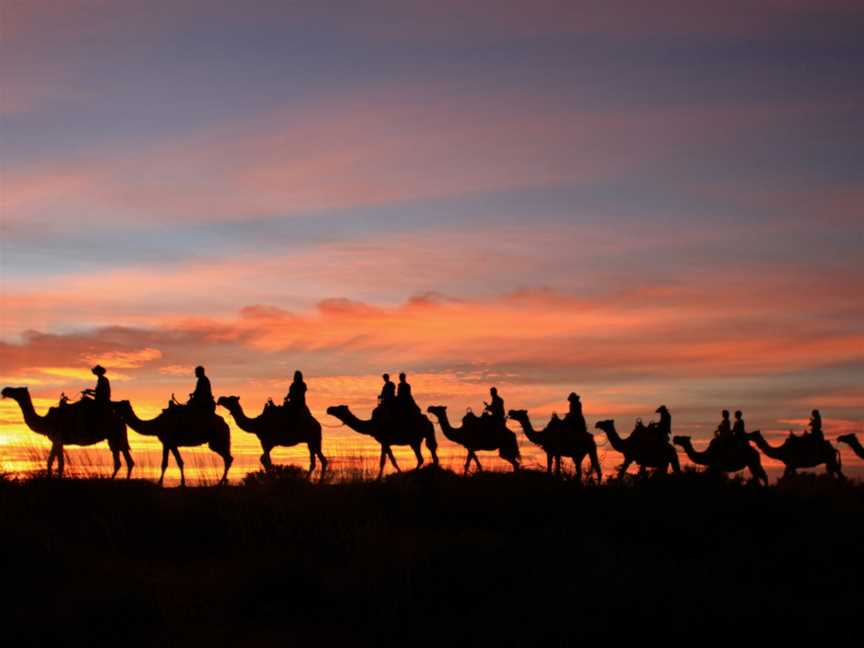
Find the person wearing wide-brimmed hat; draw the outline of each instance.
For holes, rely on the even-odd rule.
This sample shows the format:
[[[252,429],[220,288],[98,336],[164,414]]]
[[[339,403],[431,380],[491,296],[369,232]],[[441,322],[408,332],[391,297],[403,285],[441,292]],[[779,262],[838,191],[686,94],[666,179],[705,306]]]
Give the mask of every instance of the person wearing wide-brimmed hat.
[[[567,414],[564,419],[575,431],[587,433],[587,425],[583,413],[582,404],[579,395],[572,391],[568,397],[569,409]]]
[[[96,402],[106,404],[110,403],[111,393],[110,383],[105,375],[107,372],[105,368],[98,364],[91,369],[92,373],[97,376],[97,383],[95,389],[86,389],[81,392],[84,395],[93,397]]]
[[[90,370],[97,378],[96,387],[82,390],[81,406],[77,409],[76,424],[80,434],[84,434],[88,429],[102,427],[113,416],[110,406],[111,390],[109,381],[106,376],[107,370],[98,364]]]

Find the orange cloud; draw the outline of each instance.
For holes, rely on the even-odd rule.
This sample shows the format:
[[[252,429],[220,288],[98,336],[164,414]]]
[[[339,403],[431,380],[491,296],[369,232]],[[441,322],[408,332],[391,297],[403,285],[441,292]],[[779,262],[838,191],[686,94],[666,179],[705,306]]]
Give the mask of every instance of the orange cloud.
[[[150,348],[146,348],[136,351],[111,351],[94,355],[85,355],[84,358],[88,363],[104,365],[107,369],[132,369],[139,368],[148,363],[157,360],[162,357],[162,353],[158,349]]]

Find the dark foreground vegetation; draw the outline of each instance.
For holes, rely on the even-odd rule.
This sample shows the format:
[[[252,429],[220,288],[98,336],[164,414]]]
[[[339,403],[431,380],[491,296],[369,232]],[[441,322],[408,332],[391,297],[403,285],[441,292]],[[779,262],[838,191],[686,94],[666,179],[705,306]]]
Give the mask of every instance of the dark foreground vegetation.
[[[373,483],[309,484],[292,471],[251,475],[237,487],[161,489],[150,483],[94,480],[0,482],[0,510],[5,598],[3,632],[6,645],[90,643],[125,646],[240,645],[433,645],[437,644],[564,645],[659,638],[678,642],[780,640],[856,643],[862,639],[864,556],[864,486],[809,476],[766,489],[692,473],[640,483],[620,482],[598,487],[551,479],[541,473],[485,474],[465,479],[434,468]]]

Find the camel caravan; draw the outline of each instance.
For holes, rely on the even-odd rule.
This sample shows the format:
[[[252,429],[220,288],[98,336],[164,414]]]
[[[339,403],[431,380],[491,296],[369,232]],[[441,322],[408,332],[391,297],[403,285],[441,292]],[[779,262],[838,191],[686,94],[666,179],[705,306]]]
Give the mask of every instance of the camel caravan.
[[[51,440],[46,472],[50,478],[56,459],[58,477],[63,477],[65,445],[88,446],[107,441],[113,457],[112,480],[125,462],[127,479],[134,468],[126,426],[139,434],[156,437],[162,445],[161,471],[158,483],[162,485],[170,454],[175,459],[185,486],[184,464],[179,448],[205,445],[222,458],[224,469],[219,484],[225,483],[233,461],[229,425],[216,412],[217,405],[229,412],[239,429],[258,437],[263,452],[259,459],[265,471],[274,468],[270,453],[274,448],[306,444],[309,454],[308,476],[312,475],[320,461],[322,480],[329,463],[322,450],[322,426],[306,405],[307,386],[298,370],[281,405],[268,400],[259,416],[249,417],[235,394],[214,399],[211,385],[203,367],[195,367],[196,387],[184,404],[172,397],[166,408],[150,420],[138,418],[129,400],[113,401],[106,369],[98,365],[91,370],[97,377],[96,388],[82,390],[80,400],[71,403],[65,395],[43,416],[36,412],[27,387],[5,387],[1,397],[15,400],[29,429]],[[495,452],[517,472],[522,468],[518,436],[507,425],[508,418],[518,424],[527,440],[546,454],[546,473],[560,475],[562,457],[573,460],[576,480],[582,481],[584,459],[589,459],[588,476],[602,483],[602,472],[594,435],[588,430],[579,394],[568,395],[568,412],[563,418],[555,414],[542,430],[535,429],[526,410],[511,409],[505,414],[504,401],[494,386],[480,416],[468,411],[457,428],[451,425],[445,405],[430,405],[424,414],[413,397],[406,375],[402,372],[397,386],[386,373],[378,402],[369,419],[361,419],[344,404],[328,407],[326,413],[357,433],[374,438],[380,446],[378,480],[382,477],[388,459],[396,471],[401,471],[391,447],[408,445],[415,455],[418,469],[424,464],[423,444],[435,466],[439,465],[434,421],[447,439],[467,450],[463,471],[467,475],[473,463],[477,472],[483,471],[477,452]],[[797,469],[825,466],[827,473],[843,480],[839,451],[823,435],[821,413],[813,409],[807,431],[800,435],[791,434],[778,446],[771,446],[759,431],[746,432],[742,411],[736,411],[734,425],[726,409],[707,447],[698,451],[688,436],[672,436],[672,416],[663,404],[656,411],[660,420],[644,424],[639,418],[629,436],[623,438],[616,430],[614,419],[598,421],[594,428],[604,433],[611,449],[623,456],[617,474],[620,479],[634,463],[640,476],[681,472],[677,446],[691,463],[714,473],[733,473],[746,469],[757,484],[769,483],[760,459],[762,454],[785,465],[783,477],[793,476]],[[864,458],[864,448],[853,433],[836,439],[848,445],[857,456]]]

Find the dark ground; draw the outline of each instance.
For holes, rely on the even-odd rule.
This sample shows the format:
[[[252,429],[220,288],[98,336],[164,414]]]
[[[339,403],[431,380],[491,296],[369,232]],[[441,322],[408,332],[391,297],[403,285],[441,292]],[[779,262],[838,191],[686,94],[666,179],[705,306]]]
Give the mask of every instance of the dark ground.
[[[655,639],[678,643],[811,641],[860,645],[864,623],[862,585],[864,574],[864,487],[808,476],[768,490],[693,474],[645,482],[583,487],[537,474],[490,474],[466,479],[432,469],[393,477],[381,483],[310,485],[288,472],[277,478],[248,477],[244,486],[161,490],[151,483],[93,480],[2,482],[0,486],[0,551],[7,602],[0,617],[5,645],[90,643],[135,646],[316,644],[320,645],[443,644],[558,645]]]

